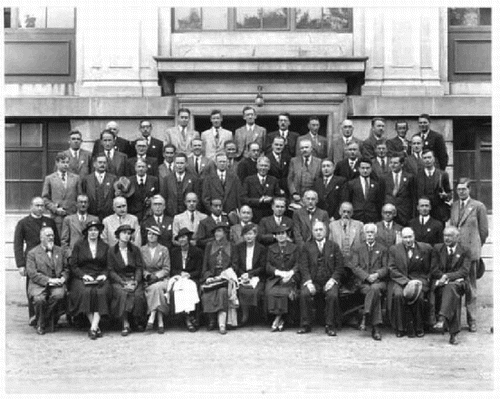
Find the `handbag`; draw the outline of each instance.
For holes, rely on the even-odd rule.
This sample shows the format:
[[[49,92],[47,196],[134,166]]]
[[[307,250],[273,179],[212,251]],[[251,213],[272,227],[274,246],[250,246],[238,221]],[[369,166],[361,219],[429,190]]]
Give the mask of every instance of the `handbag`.
[[[201,286],[201,291],[204,292],[208,292],[219,289],[220,288],[227,287],[228,281],[226,280],[220,280],[214,282],[203,284]]]
[[[482,258],[480,258],[477,266],[476,273],[476,280],[481,279],[481,278],[484,274],[485,270],[485,266],[484,262]]]

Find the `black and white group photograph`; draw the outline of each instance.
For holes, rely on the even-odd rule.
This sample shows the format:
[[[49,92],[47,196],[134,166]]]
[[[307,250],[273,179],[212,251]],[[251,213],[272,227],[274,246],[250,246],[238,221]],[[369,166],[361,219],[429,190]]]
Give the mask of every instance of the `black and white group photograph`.
[[[3,7],[3,41],[0,53],[3,65],[0,168],[3,251],[1,323],[3,340],[2,396],[52,395],[162,395],[172,397],[277,397],[386,396],[494,397],[499,384],[495,350],[495,232],[493,176],[498,163],[493,156],[493,22],[499,10],[485,0],[470,4],[333,2],[249,4],[238,2],[86,2],[45,4],[31,1]]]

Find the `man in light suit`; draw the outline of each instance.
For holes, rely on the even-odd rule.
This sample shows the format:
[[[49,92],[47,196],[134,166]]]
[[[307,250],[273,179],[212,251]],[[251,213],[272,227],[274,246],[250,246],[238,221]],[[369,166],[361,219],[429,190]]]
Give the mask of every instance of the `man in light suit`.
[[[334,169],[334,165],[332,161],[328,159],[324,159],[321,163],[321,176],[316,178],[313,184],[313,190],[318,193],[318,207],[327,211],[329,217],[337,219],[340,217],[338,212],[342,197],[345,180],[345,178],[338,176],[333,176]]]
[[[283,112],[278,115],[278,124],[279,130],[277,131],[267,133],[265,140],[264,151],[266,152],[271,149],[274,138],[278,136],[283,137],[285,141],[285,145],[283,150],[283,154],[285,154],[291,158],[296,155],[296,146],[299,135],[297,132],[289,131],[290,121],[290,114]]]
[[[59,317],[64,313],[64,303],[66,292],[66,284],[69,274],[67,264],[67,259],[60,247],[54,244],[54,230],[50,227],[43,227],[40,232],[40,244],[28,252],[26,266],[29,279],[28,292],[29,298],[33,302],[36,316],[36,330],[37,334],[44,335],[47,327],[52,333]]]
[[[101,132],[101,137],[100,141],[103,147],[103,152],[107,158],[107,162],[108,172],[118,177],[126,176],[127,172],[127,155],[115,149],[115,137],[114,133],[110,130],[105,130]]]
[[[179,242],[175,238],[184,227],[194,234],[196,234],[198,230],[200,222],[207,217],[207,215],[198,211],[197,209],[199,202],[198,197],[196,193],[187,193],[185,199],[186,211],[180,214],[175,215],[173,219],[172,228],[173,239],[172,242],[174,246],[180,246]],[[191,235],[190,245],[195,247],[196,242]]]
[[[321,161],[319,158],[312,156],[312,145],[311,141],[307,139],[303,139],[300,143],[300,155],[291,159],[288,177],[288,188],[294,202],[298,203],[305,192],[313,187],[314,180],[321,175]]]
[[[240,161],[236,160],[236,157],[238,150],[235,140],[227,140],[224,144],[224,152],[227,157],[227,162],[226,171],[233,174],[237,175]],[[204,170],[204,176],[208,176],[216,172],[217,168],[216,160],[214,157],[213,159],[209,159],[207,164]]]
[[[293,229],[293,223],[292,219],[284,215],[286,208],[286,199],[283,197],[274,197],[272,204],[273,215],[260,219],[258,230],[258,236],[257,238],[259,242],[267,246],[277,242],[275,232],[278,227],[282,225],[286,225],[289,232]]]
[[[86,225],[92,221],[99,222],[98,216],[88,214],[89,200],[87,194],[80,194],[77,198],[77,213],[68,216],[64,218],[62,227],[61,246],[66,256],[69,258],[75,243],[83,237],[82,232]]]
[[[147,242],[147,228],[154,226],[158,227],[161,234],[158,238],[158,243],[166,247],[171,251],[172,245],[172,240],[173,218],[165,214],[165,199],[160,195],[158,194],[152,197],[151,202],[152,215],[144,219],[144,220],[141,224],[141,236],[142,242]]]
[[[329,227],[330,233],[329,239],[337,243],[341,249],[344,258],[345,264],[348,264],[352,256],[352,250],[362,242],[363,224],[362,222],[352,219],[353,209],[352,204],[348,202],[343,202],[340,206],[339,212],[340,216],[340,220],[331,219]]]
[[[156,159],[157,165],[160,165],[163,161],[163,141],[156,138],[151,135],[153,128],[152,123],[148,120],[141,120],[139,127],[142,137],[147,141],[147,147],[146,156],[152,158]]]
[[[81,192],[87,195],[89,203],[88,212],[91,214],[98,216],[99,220],[102,220],[113,213],[114,184],[117,179],[116,176],[107,172],[107,157],[103,154],[99,154],[94,161],[94,172],[86,176],[81,182]]]
[[[362,142],[361,140],[353,136],[354,128],[353,121],[347,119],[342,122],[341,127],[342,136],[337,138],[333,140],[331,152],[333,153],[333,160],[335,164],[337,164],[347,157],[347,146],[352,142],[358,143],[358,149]]]
[[[317,207],[318,197],[317,193],[312,190],[307,190],[304,194],[302,199],[303,205],[300,209],[296,210],[293,214],[293,227],[295,242],[298,247],[302,248],[305,243],[313,238],[312,229],[313,223],[317,220],[321,221],[325,224],[327,231],[327,236],[329,232],[328,230],[329,218],[327,212]]]
[[[203,155],[203,141],[199,138],[194,138],[192,141],[192,154],[188,155],[188,159],[187,170],[201,179],[205,175],[206,169],[209,163],[209,159]]]
[[[45,177],[42,193],[42,197],[46,207],[55,221],[59,235],[61,235],[62,226],[62,222],[65,216],[76,212],[76,200],[80,190],[80,177],[68,171],[69,165],[69,158],[67,154],[61,152],[57,154],[55,159],[57,171]]]
[[[246,105],[243,109],[243,118],[246,122],[245,126],[241,127],[236,130],[234,139],[238,148],[238,152],[236,157],[239,161],[243,156],[248,158],[247,146],[253,142],[257,142],[262,149],[267,131],[266,128],[257,125],[255,121],[257,117],[255,109]]]
[[[68,171],[80,176],[81,179],[90,173],[92,162],[91,163],[92,156],[91,152],[81,149],[82,139],[82,133],[78,130],[71,130],[69,133],[69,142],[70,148],[63,152],[68,155],[69,159],[69,166]],[[57,166],[55,166],[55,170],[57,170]]]
[[[430,116],[427,114],[421,114],[418,118],[418,125],[420,130],[417,134],[421,136],[423,140],[423,149],[426,150],[428,149],[432,151],[434,155],[437,162],[436,166],[440,169],[444,171],[446,168],[449,159],[445,143],[443,136],[439,133],[430,129]]]
[[[177,151],[185,153],[190,154],[192,150],[192,139],[200,137],[199,132],[193,130],[188,127],[190,121],[191,113],[188,108],[180,108],[177,113],[177,119],[178,125],[167,129],[165,135],[164,141],[165,145],[169,144],[174,145]]]
[[[397,210],[395,206],[391,203],[385,203],[382,208],[382,220],[376,223],[377,231],[376,238],[377,242],[379,242],[383,245],[388,248],[393,245],[397,243],[401,242],[401,232],[403,227],[395,222],[395,218],[397,214]]]
[[[487,211],[485,205],[479,201],[470,197],[470,179],[466,178],[459,178],[456,189],[459,199],[452,204],[451,213],[450,224],[458,228],[459,232],[459,241],[462,246],[470,251],[471,263],[469,278],[470,288],[466,294],[467,321],[471,332],[475,332],[477,329],[476,325],[477,305],[477,293],[476,274],[477,268],[481,254],[481,249],[485,242],[488,236],[488,226]]]
[[[114,136],[113,149],[122,153],[127,157],[132,156],[134,152],[132,147],[129,141],[119,136],[119,127],[118,123],[114,121],[111,121],[106,124],[106,126],[104,130],[110,132]],[[102,135],[101,138],[95,141],[92,153],[92,157],[94,158],[100,153],[104,152],[104,147],[102,141]]]
[[[158,176],[158,162],[156,157],[151,157],[147,156],[148,146],[146,138],[140,138],[135,141],[135,146],[136,156],[127,159],[127,171],[126,175],[131,176],[135,174],[135,165],[137,160],[141,159],[146,163],[147,167],[147,174],[153,176]]]
[[[385,132],[385,119],[380,117],[374,117],[371,122],[371,128],[369,137],[363,141],[361,148],[361,152],[362,156],[366,158],[371,159],[375,157],[375,151],[376,143],[380,140],[386,141]]]
[[[387,149],[389,157],[395,156],[401,153],[403,153],[405,157],[411,154],[410,150],[411,150],[410,142],[406,138],[407,133],[408,129],[408,124],[406,121],[398,120],[395,124],[396,136],[392,138],[387,140]]]
[[[222,128],[221,126],[223,119],[221,111],[214,109],[211,113],[210,120],[213,127],[201,133],[201,137],[206,157],[210,159],[215,159],[216,154],[223,152],[225,142],[233,139],[233,135],[231,131]]]
[[[296,149],[296,154],[300,153],[300,142],[303,140],[310,140],[312,144],[312,155],[320,159],[325,159],[328,155],[327,138],[319,135],[320,122],[318,116],[310,116],[308,125],[309,131],[307,134],[299,136],[297,140]]]
[[[127,202],[125,198],[121,196],[119,196],[113,199],[113,206],[114,214],[107,217],[102,221],[104,228],[101,234],[102,240],[111,247],[115,245],[118,241],[115,235],[115,232],[120,225],[126,224],[130,225],[134,231],[131,238],[131,243],[139,247],[141,246],[141,235],[140,226],[137,217],[128,213],[127,212]]]

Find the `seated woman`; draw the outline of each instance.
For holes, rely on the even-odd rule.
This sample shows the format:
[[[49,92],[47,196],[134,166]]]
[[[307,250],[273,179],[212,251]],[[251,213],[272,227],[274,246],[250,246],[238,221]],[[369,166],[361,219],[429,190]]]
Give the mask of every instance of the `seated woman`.
[[[226,325],[229,307],[228,292],[228,280],[224,278],[224,271],[231,268],[231,261],[234,250],[234,246],[228,241],[227,237],[229,226],[226,222],[222,222],[216,224],[213,228],[214,236],[214,240],[209,242],[206,247],[203,262],[201,296],[203,307],[203,311],[209,315],[209,321],[207,329],[210,331],[215,329],[217,316],[220,334],[227,334]],[[231,321],[232,326],[238,323]]]
[[[298,247],[292,243],[287,234],[289,227],[285,225],[281,225],[276,228],[274,232],[276,236],[277,243],[271,245],[268,249],[267,256],[266,269],[268,276],[266,283],[265,292],[268,312],[276,315],[272,325],[271,332],[284,331],[284,320],[283,316],[289,312],[289,300],[296,300],[296,289],[298,280],[299,260],[299,254]]]
[[[243,205],[239,211],[239,223],[236,224],[230,227],[230,242],[236,245],[245,241],[242,235],[242,231],[243,227],[252,221],[253,216],[253,212],[251,207],[247,205]]]
[[[241,326],[247,324],[249,317],[251,308],[256,308],[263,292],[265,277],[266,248],[261,244],[256,242],[257,232],[257,225],[250,223],[244,226],[242,230],[242,235],[244,242],[237,244],[233,259],[233,268],[240,280],[240,284],[238,290],[238,296],[242,313]]]
[[[197,323],[194,314],[196,306],[199,302],[198,285],[202,270],[203,258],[203,250],[189,244],[194,233],[186,228],[182,228],[174,239],[180,244],[180,247],[174,246],[171,251],[171,278],[169,282],[170,304],[170,308],[173,308],[176,314],[180,313],[184,313],[186,326],[189,332],[193,332],[197,331]]]
[[[76,316],[82,313],[86,315],[90,323],[90,328],[88,334],[90,339],[94,340],[102,335],[99,325],[101,317],[109,315],[109,302],[111,298],[111,289],[108,280],[107,255],[109,246],[100,239],[100,234],[105,226],[97,221],[90,221],[82,231],[83,237],[74,246],[70,259],[70,265],[72,276],[68,298],[68,310],[71,316]]]
[[[146,227],[147,235],[146,234],[147,244],[141,247],[141,253],[144,267],[143,276],[145,283],[145,292],[148,309],[149,317],[146,328],[148,330],[152,330],[156,318],[158,323],[158,334],[164,334],[164,316],[168,314],[168,307],[165,295],[168,285],[168,279],[170,272],[170,257],[168,249],[164,246],[159,244],[158,240],[161,235],[160,227],[156,226]]]
[[[114,246],[109,249],[107,258],[113,295],[111,306],[111,314],[122,322],[122,327],[121,336],[128,336],[131,331],[129,317],[132,316],[138,331],[144,331],[144,319],[146,312],[146,302],[145,298],[142,278],[143,272],[143,264],[140,249],[131,243],[131,237],[135,230],[129,224],[119,225],[115,232],[115,236],[118,241]]]

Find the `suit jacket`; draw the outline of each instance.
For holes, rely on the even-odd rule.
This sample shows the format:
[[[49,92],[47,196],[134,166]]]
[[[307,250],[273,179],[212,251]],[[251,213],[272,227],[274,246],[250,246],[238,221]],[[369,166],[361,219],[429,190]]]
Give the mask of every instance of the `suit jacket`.
[[[401,232],[403,227],[393,221],[390,229],[385,227],[384,221],[380,221],[376,223],[377,228],[376,241],[388,248],[393,245],[397,243],[401,242]]]
[[[441,170],[445,170],[448,163],[449,158],[447,152],[446,145],[443,136],[439,133],[430,129],[427,137],[423,142],[423,149],[431,149],[434,153],[437,164],[436,166]],[[423,136],[419,133],[418,133],[421,137]]]
[[[424,165],[422,159],[420,158],[416,158],[414,154],[411,154],[406,157],[404,162],[403,169],[405,171],[415,176],[419,173],[418,172],[424,169]]]
[[[245,180],[248,176],[255,175],[257,172],[257,161],[254,161],[250,158],[243,158],[239,163],[237,169],[237,174],[240,181],[243,184]]]
[[[203,155],[201,156],[199,168],[199,172],[197,174],[196,171],[194,159],[195,158],[193,154],[190,154],[188,157],[187,170],[191,173],[195,175],[200,178],[204,176],[205,175],[206,167],[207,167],[209,163],[209,159]]]
[[[180,214],[175,215],[173,219],[172,225],[172,229],[173,243],[176,244],[175,238],[180,230],[184,227],[196,234],[198,230],[200,222],[207,217],[207,215],[198,211],[194,211],[194,221],[192,224],[190,216],[190,212],[186,210],[186,211]]]
[[[158,176],[158,163],[156,158],[149,157],[147,156],[145,160],[146,161],[147,169],[147,174],[153,176]],[[137,160],[137,157],[127,158],[126,173],[127,176],[132,176],[136,174],[135,168],[135,164]]]
[[[142,242],[147,243],[147,228],[153,226],[159,227],[161,234],[158,239],[159,244],[168,248],[171,249],[172,245],[172,241],[173,233],[172,235],[173,225],[173,218],[163,214],[162,221],[160,224],[157,223],[155,217],[152,215],[145,219],[141,224],[141,238]]]
[[[456,247],[450,265],[448,265],[448,247],[443,243],[435,245],[432,254],[432,279],[439,280],[445,273],[450,281],[454,281],[460,279],[468,280],[469,272],[471,264],[471,260],[470,251],[458,243]]]
[[[95,279],[97,276],[102,275],[109,276],[109,272],[107,264],[107,252],[110,247],[101,240],[97,240],[96,256],[93,258],[90,248],[88,240],[82,239],[75,244],[70,260],[70,267],[71,275],[81,280],[85,274],[89,275]]]
[[[305,207],[303,207],[293,213],[293,222],[294,234],[295,242],[300,249],[305,243],[313,238],[312,233],[312,226],[314,221],[318,220],[324,222],[327,232],[327,237],[329,230],[329,218],[327,212],[317,207],[314,211],[310,219],[309,214]]]
[[[190,274],[190,279],[198,283],[201,276],[203,261],[203,251],[197,247],[189,246],[188,253],[187,251],[186,266],[184,270],[182,267],[183,266],[182,259],[182,251],[180,247],[173,247],[171,251],[171,276],[181,275],[182,270]]]
[[[211,159],[215,159],[215,155],[220,152],[224,152],[224,143],[229,140],[233,140],[233,133],[230,131],[219,127],[219,139],[217,144],[215,140],[215,136],[214,127],[201,133],[201,138],[203,142],[204,153],[207,158]]]
[[[309,131],[307,134],[299,136],[297,140],[296,149],[295,153],[300,155],[300,141],[310,139],[312,143],[312,155],[322,160],[328,158],[328,147],[327,140],[325,137],[318,134],[315,139]]]
[[[127,245],[127,263],[126,265],[117,244],[109,248],[107,256],[107,261],[111,283],[123,284],[127,281],[134,280],[139,284],[143,279],[143,271],[144,267],[142,258],[140,248],[130,243]]]
[[[163,162],[163,141],[158,139],[151,136],[150,136],[148,148],[146,153],[146,157],[149,158],[154,158],[156,161],[158,166],[159,165]],[[135,140],[133,143],[133,156],[135,157],[137,156],[137,152],[135,150]]]
[[[141,221],[145,215],[148,208],[149,210],[149,203],[151,198],[155,195],[159,193],[159,188],[158,179],[154,176],[147,176],[143,187],[141,188],[138,183],[136,175],[130,177],[131,186],[131,190],[134,190],[133,194],[127,198],[128,212],[133,215],[137,216],[138,220]]]
[[[181,132],[179,125],[166,129],[165,135],[164,144],[173,144],[176,148],[176,153],[182,152],[188,155],[192,152],[192,140],[195,138],[199,138],[200,136],[199,132],[191,129],[186,128],[186,136],[185,141],[182,137]]]
[[[369,137],[365,140],[362,143],[362,145],[360,149],[362,156],[371,159],[375,157],[376,156],[375,152],[375,148],[376,142],[380,140],[385,141],[386,141],[385,135],[380,138],[375,137],[375,136],[372,131],[371,133],[370,131]]]
[[[151,252],[148,245],[145,245],[140,248],[140,252],[142,257],[143,265],[143,276],[145,279],[149,275],[154,275],[160,280],[170,277],[170,270],[171,266],[170,255],[168,248],[160,244],[156,248],[154,255],[155,256],[151,256]]]
[[[458,228],[459,230],[459,243],[470,251],[471,259],[474,261],[479,260],[481,253],[481,248],[484,244],[488,235],[488,224],[487,211],[485,205],[479,201],[469,198],[462,215],[460,215],[460,201],[456,201],[452,204],[451,213],[450,224]]]
[[[140,226],[137,217],[131,214],[127,214],[120,219],[116,214],[112,214],[104,219],[102,222],[104,226],[103,232],[101,233],[101,237],[105,243],[106,243],[111,247],[115,245],[118,241],[115,236],[115,232],[120,225],[124,224],[128,224],[134,229],[134,233],[132,234],[131,243],[140,248],[141,244],[141,237]]]
[[[258,226],[258,241],[264,245],[268,246],[272,244],[277,242],[274,236],[274,230],[278,227],[274,216],[269,216],[261,219]],[[291,218],[282,215],[281,225],[285,225],[290,228],[288,230],[293,232],[293,222]]]
[[[349,222],[348,226],[349,248],[351,249],[359,245],[364,237],[363,230],[363,223],[352,218]],[[329,237],[330,240],[337,243],[342,250],[343,241],[345,236],[341,218],[338,220],[332,220],[329,225],[330,234]],[[344,251],[347,253],[347,250]]]
[[[266,274],[265,267],[266,266],[267,250],[265,246],[256,242],[255,245],[252,260],[252,268],[247,271],[246,267],[247,245],[245,241],[236,245],[236,251],[233,252],[233,257],[232,262],[233,268],[237,275],[240,276],[245,273],[248,273],[250,278],[256,276],[254,277],[259,277],[262,282],[265,278]]]
[[[296,147],[299,134],[295,132],[289,130],[288,133],[283,151],[283,153],[291,158],[296,155]],[[274,131],[267,134],[265,140],[264,151],[267,152],[272,150],[272,143],[275,137],[280,135],[280,131]]]
[[[330,218],[339,219],[340,217],[338,212],[343,196],[343,191],[345,182],[345,178],[338,176],[332,176],[326,188],[324,184],[324,178],[321,176],[315,179],[312,189],[318,193],[318,201],[317,206],[322,209],[326,210]]]
[[[335,165],[334,174],[335,176],[339,176],[343,177],[348,181],[353,179],[359,176],[359,158],[356,160],[355,165],[353,170],[350,166],[348,158],[346,158],[339,162]]]
[[[114,175],[106,172],[101,186],[93,172],[84,178],[81,182],[81,192],[87,195],[89,199],[89,204],[88,213],[98,216],[101,221],[106,217],[113,213],[113,200],[115,192],[114,191],[113,184],[118,178]],[[100,195],[100,187],[102,190],[102,195]]]
[[[451,199],[452,193],[448,173],[435,168],[434,173],[430,179],[427,176],[424,170],[419,171],[416,176],[417,198],[424,196],[429,197],[431,204],[431,216],[445,223],[450,218],[450,212],[449,205],[439,197],[439,192],[444,192],[448,195],[447,200]]]
[[[216,162],[215,164],[215,159],[209,159],[204,170],[204,176],[208,176],[214,173],[216,173],[217,169]],[[230,172],[235,175],[237,176],[237,174],[240,162],[235,159],[229,159],[228,157],[228,161],[226,171]]]
[[[212,215],[209,216],[200,221],[198,228],[196,232],[193,237],[196,241],[197,246],[203,249],[206,247],[209,242],[213,241],[214,235],[213,228],[217,225]],[[229,225],[229,222],[227,216],[221,214],[221,221]]]
[[[237,158],[246,157],[248,156],[248,151],[247,147],[249,143],[257,142],[260,146],[261,150],[264,145],[264,140],[267,132],[266,128],[254,124],[253,130],[247,130],[247,126],[245,125],[237,129],[236,128],[234,139],[237,145],[238,149],[237,154]]]
[[[92,166],[92,152],[82,149],[79,150],[78,157],[73,157],[72,151],[69,149],[63,152],[68,156],[70,161],[69,163],[69,167],[68,171],[80,176],[82,178],[90,173]],[[54,171],[57,170],[55,166]]]
[[[240,208],[242,201],[242,191],[241,184],[237,176],[234,174],[226,172],[225,175],[225,183],[223,187],[220,177],[215,173],[205,176],[203,181],[202,196],[202,202],[206,209],[210,209],[210,205],[212,198],[218,198],[222,199],[223,205],[223,212],[227,213]]]
[[[304,244],[301,254],[300,268],[301,280],[301,285],[310,280],[314,283],[318,281],[318,257],[320,253],[315,239]],[[324,261],[328,271],[328,275],[339,284],[343,278],[345,272],[344,269],[344,261],[339,246],[334,242],[325,239],[323,250]]]
[[[424,242],[433,245],[443,242],[443,233],[444,227],[443,223],[431,217],[430,216],[428,220],[423,226],[420,221],[420,216],[413,218],[409,221],[408,226],[412,228],[415,234],[415,240],[419,242]]]
[[[50,259],[46,251],[40,244],[29,251],[27,255],[26,267],[27,275],[29,279],[28,288],[28,294],[30,298],[41,294],[46,288],[51,277],[59,278],[64,277],[67,282],[69,274],[67,259],[60,247],[54,245],[52,255],[52,259]]]
[[[271,202],[265,203],[259,201],[262,196],[268,196],[275,197],[280,195],[280,190],[278,180],[272,176],[266,176],[264,185],[262,185],[258,175],[254,173],[254,175],[249,176],[244,180],[243,187],[243,204],[249,205],[253,211],[253,222],[258,224],[263,217],[272,215]]]
[[[66,174],[66,188],[57,172],[55,172],[45,177],[42,193],[42,197],[47,208],[56,220],[60,217],[56,213],[57,208],[60,207],[64,208],[68,214],[72,214],[76,212],[76,203],[77,197],[80,192],[80,178],[78,175],[68,172]]]
[[[379,161],[378,157],[374,157],[372,160],[372,171],[379,179],[383,177],[383,175],[389,172],[390,170],[389,166],[389,162],[390,160],[388,156],[387,158],[386,156],[384,168],[382,165]]]
[[[291,159],[289,155],[282,154],[280,158],[280,162],[277,161],[275,156],[273,154],[271,150],[265,154],[270,160],[270,168],[268,174],[277,178],[279,183],[280,188],[283,192],[283,195],[289,196],[288,185],[288,177],[289,167]]]
[[[333,161],[337,164],[347,157],[347,155],[345,151],[346,150],[346,146],[344,141],[343,136],[339,137],[338,137],[332,141],[332,145]],[[362,140],[359,139],[353,136],[351,136],[350,141],[352,142],[356,142],[359,146],[359,148],[361,148]]]
[[[432,246],[426,243],[415,242],[413,251],[412,258],[408,259],[407,253],[404,244],[400,243],[389,248],[389,261],[388,266],[391,280],[403,287],[411,280],[416,279],[420,280],[423,284],[422,288],[425,293],[429,290],[429,283],[431,271],[431,266]]]
[[[115,175],[119,177],[128,175],[127,159],[128,159],[126,154],[115,150],[113,157],[110,163],[108,160],[108,166],[107,171],[110,173]]]
[[[200,198],[200,184],[197,177],[189,172],[185,172],[181,185],[181,192],[178,191],[177,178],[176,173],[172,173],[166,176],[163,186],[163,191],[159,191],[166,201],[166,213],[172,217],[179,213],[183,212],[187,209],[184,203],[184,198],[187,193],[192,192],[196,193]],[[179,210],[177,202],[179,196],[182,198],[182,206]]]
[[[387,149],[388,156],[397,155],[402,153],[406,155],[410,155],[411,153],[411,144],[408,140],[404,139],[404,141],[398,136],[396,136],[386,141]]]
[[[353,206],[353,219],[359,220],[365,223],[376,223],[381,217],[381,209],[383,204],[385,191],[383,181],[378,181],[373,178],[370,178],[370,187],[366,199],[365,199],[360,179],[359,177],[347,182],[345,201],[350,201]]]
[[[61,241],[61,246],[67,257],[69,258],[76,242],[83,238],[82,230],[85,228],[88,223],[94,221],[99,222],[99,218],[93,215],[87,214],[85,222],[80,222],[78,214],[74,214],[68,216],[64,218],[62,226]]]
[[[408,222],[414,215],[416,207],[416,185],[414,176],[404,171],[401,172],[399,188],[394,196],[394,185],[395,187],[394,177],[392,171],[389,171],[381,177],[384,181],[385,191],[385,198],[384,203],[393,203],[397,210],[397,215],[396,220],[400,222],[402,225],[406,225]]]
[[[288,181],[288,188],[291,195],[296,193],[302,196],[304,192],[312,188],[315,179],[319,177],[321,173],[321,160],[313,156],[310,157],[309,162],[309,166],[305,169],[304,161],[302,156],[298,156],[291,159],[287,183]],[[307,173],[310,175],[307,177]],[[306,179],[304,179],[305,175]]]
[[[125,157],[134,156],[135,152],[135,148],[132,147],[129,141],[119,136],[116,136],[114,149],[126,155]],[[99,138],[94,143],[92,154],[92,158],[95,158],[99,154],[104,152],[104,148]]]
[[[379,274],[379,280],[383,281],[388,278],[389,272],[387,264],[388,260],[388,256],[387,247],[380,243],[375,242],[372,251],[371,261],[367,243],[362,243],[355,247],[353,250],[350,266],[354,274],[357,278],[358,283],[365,283],[370,274],[377,273]]]

